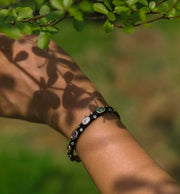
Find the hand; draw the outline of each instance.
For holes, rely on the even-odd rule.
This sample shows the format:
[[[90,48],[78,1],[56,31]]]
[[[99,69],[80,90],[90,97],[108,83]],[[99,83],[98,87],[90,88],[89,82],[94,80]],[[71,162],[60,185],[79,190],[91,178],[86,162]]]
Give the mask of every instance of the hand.
[[[84,116],[86,116],[98,106],[106,104],[104,100],[90,80],[81,72],[77,65],[57,44],[52,41],[46,50],[39,49],[36,45],[37,37],[35,36],[29,36],[23,37],[19,40],[12,40],[1,34],[0,37],[0,58],[1,56],[0,65],[0,116],[24,119],[29,121],[45,123],[48,124],[62,133],[69,138],[71,133],[80,122]]]

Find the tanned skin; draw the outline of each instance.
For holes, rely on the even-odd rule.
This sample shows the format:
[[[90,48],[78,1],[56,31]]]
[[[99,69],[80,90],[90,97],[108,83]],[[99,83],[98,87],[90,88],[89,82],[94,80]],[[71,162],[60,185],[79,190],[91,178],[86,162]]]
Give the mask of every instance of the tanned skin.
[[[8,38],[4,35],[0,33],[0,116],[7,117],[16,118],[29,121],[43,123],[49,125],[60,133],[65,137],[69,139],[73,130],[75,130],[83,118],[87,116],[99,106],[104,106],[106,102],[96,87],[82,72],[78,66],[69,55],[64,52],[53,40],[45,51],[40,49],[36,46],[37,36],[24,36],[19,40],[15,40]],[[78,141],[76,148],[82,162],[89,173],[100,192],[105,194],[180,194],[180,190],[171,177],[155,163],[147,153],[143,149],[115,115],[108,113],[92,122],[81,136]]]

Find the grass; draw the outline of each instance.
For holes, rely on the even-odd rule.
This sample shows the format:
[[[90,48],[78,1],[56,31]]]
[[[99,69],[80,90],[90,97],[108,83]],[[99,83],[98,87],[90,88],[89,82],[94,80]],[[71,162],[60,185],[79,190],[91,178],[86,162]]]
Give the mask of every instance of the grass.
[[[70,193],[74,194],[79,193],[98,193],[92,182],[85,171],[82,165],[78,165],[74,166],[66,161],[57,160],[54,156],[49,153],[43,154],[35,153],[30,150],[24,149],[19,148],[17,152],[7,152],[5,151],[0,153],[0,188],[0,192],[4,194],[30,194],[34,193],[41,194],[46,194],[53,193],[51,194]]]
[[[70,162],[66,155],[65,151],[61,151],[62,147],[65,149],[64,143],[61,142],[61,147],[55,147],[49,142],[46,140],[45,136],[50,136],[53,138],[52,141],[59,141],[63,138],[58,138],[56,133],[52,131],[52,133],[48,132],[50,129],[42,125],[34,125],[21,122],[14,120],[7,128],[8,124],[6,126],[7,131],[9,127],[13,129],[9,133],[9,135],[6,131],[2,132],[1,130],[0,145],[0,193],[7,194],[53,194],[62,194],[91,193],[95,194],[99,193],[93,183],[89,176],[82,165],[83,164],[75,164]],[[37,130],[39,126],[40,133],[34,133],[29,129],[33,127],[36,127]],[[43,142],[36,142],[37,135],[40,138],[44,137]],[[26,130],[22,131],[21,128],[26,128]],[[14,123],[17,127],[12,127]],[[39,144],[42,144],[40,149]],[[45,129],[41,129],[42,126]],[[31,136],[25,136],[26,134]]]
[[[180,26],[178,22],[164,22],[155,24],[153,29],[138,28],[132,35],[126,35],[117,30],[111,34],[105,34],[100,25],[89,23],[83,32],[76,32],[69,21],[63,23],[60,27],[60,33],[54,36],[54,40],[66,50],[77,62],[85,73],[98,87],[110,104],[118,109],[125,124],[157,162],[178,180],[180,181],[180,168],[179,163],[180,155],[178,139],[180,138],[178,130],[180,126],[179,118],[180,114],[180,103],[179,105],[180,94],[179,90],[180,78],[179,63],[180,65],[179,52],[180,46],[179,42],[180,38],[179,34]],[[0,119],[0,193],[7,194],[64,194],[89,193],[94,194],[99,193],[82,165],[72,164],[67,160],[65,150],[66,142],[61,135],[49,128],[43,125],[35,124],[14,120],[4,119]]]

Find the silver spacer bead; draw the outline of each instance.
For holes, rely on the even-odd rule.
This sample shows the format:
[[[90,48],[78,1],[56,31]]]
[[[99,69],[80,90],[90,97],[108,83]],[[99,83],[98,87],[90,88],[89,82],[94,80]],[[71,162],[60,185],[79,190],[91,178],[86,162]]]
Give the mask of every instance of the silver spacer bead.
[[[85,117],[82,121],[82,124],[85,125],[87,125],[90,121],[91,120],[89,116]]]

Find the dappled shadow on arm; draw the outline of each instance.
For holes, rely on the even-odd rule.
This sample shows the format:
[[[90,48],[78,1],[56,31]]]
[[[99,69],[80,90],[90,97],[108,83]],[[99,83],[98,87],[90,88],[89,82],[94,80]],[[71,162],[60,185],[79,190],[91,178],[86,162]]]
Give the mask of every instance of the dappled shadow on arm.
[[[0,78],[0,88],[4,88],[8,90],[10,90],[14,88],[15,86],[15,82],[13,78],[11,76],[7,75],[3,74],[5,75],[1,75]]]
[[[175,182],[169,180],[161,179],[163,180],[153,181],[153,180],[151,181],[145,178],[144,179],[136,177],[137,176],[125,176],[125,177],[115,180],[113,187],[114,194],[127,193],[129,194],[134,193],[144,193],[163,194],[180,194],[180,190],[175,183]]]
[[[1,116],[17,117],[36,122],[45,122],[56,123],[61,116],[61,111],[54,112],[49,121],[49,115],[52,110],[64,110],[66,113],[65,121],[68,126],[74,119],[74,108],[79,109],[87,108],[91,111],[95,109],[98,105],[98,102],[105,104],[103,97],[95,90],[90,92],[77,83],[87,82],[87,77],[82,74],[79,68],[74,61],[67,57],[66,53],[55,44],[44,50],[39,49],[33,41],[24,39],[15,41],[0,34],[0,53],[6,58],[8,62],[6,67],[8,70],[15,67],[15,71],[7,75],[0,70],[0,100],[3,95],[2,88],[8,90],[11,92],[15,91],[18,86],[17,83],[17,79],[22,79],[24,78],[13,76],[19,73],[25,77],[25,83],[29,80],[33,83],[32,88],[36,88],[31,95],[30,100],[28,105],[22,105],[27,107],[26,115],[20,115],[18,108],[15,104],[12,105],[13,109],[10,113],[4,114],[3,111],[2,104],[0,104],[0,110]],[[16,53],[14,45],[19,45],[23,49],[19,49]],[[28,48],[31,44],[31,50],[26,50],[27,42],[28,41]],[[43,59],[39,64],[35,60],[40,58]],[[34,72],[30,70],[35,68]],[[30,91],[25,91],[23,92],[27,93]],[[17,98],[15,102],[19,102]],[[38,73],[38,76],[34,76]]]

